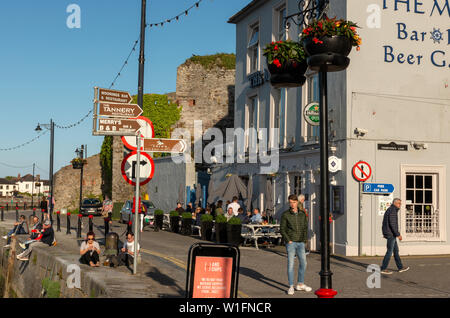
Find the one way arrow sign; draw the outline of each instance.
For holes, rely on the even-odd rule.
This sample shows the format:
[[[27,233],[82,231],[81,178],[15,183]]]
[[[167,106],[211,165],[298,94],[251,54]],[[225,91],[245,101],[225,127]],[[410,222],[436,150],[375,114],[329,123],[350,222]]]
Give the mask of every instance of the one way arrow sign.
[[[155,168],[154,167],[154,163],[151,157],[147,153],[141,152],[141,156],[139,174],[139,179],[136,175],[137,156],[137,152],[133,151],[125,157],[122,163],[121,167],[122,175],[126,182],[134,186],[135,186],[138,178],[140,186],[147,184],[153,177]]]

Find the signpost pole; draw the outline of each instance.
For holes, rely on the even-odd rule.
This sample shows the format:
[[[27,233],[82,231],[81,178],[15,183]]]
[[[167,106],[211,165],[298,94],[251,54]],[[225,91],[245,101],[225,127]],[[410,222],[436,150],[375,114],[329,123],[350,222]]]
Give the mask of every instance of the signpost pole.
[[[133,274],[137,273],[137,255],[139,235],[139,215],[140,209],[139,211],[140,185],[140,157],[141,139],[139,131],[137,138],[136,136],[137,142],[137,154],[136,173],[135,178],[136,182],[135,191],[135,209],[134,232],[135,236],[134,241],[134,247],[133,268]]]
[[[362,254],[362,192],[363,182],[358,182],[358,196],[359,200],[358,205],[358,256],[361,256]]]
[[[138,104],[143,110],[144,67],[145,61],[145,56],[144,52],[145,46],[145,39],[146,17],[146,0],[141,0],[141,18],[140,41],[139,70],[138,79]],[[135,236],[133,264],[133,274],[137,274],[137,253],[138,237],[139,205],[139,201],[140,171],[140,159],[141,143],[140,130],[137,133],[137,154],[136,177],[135,210]]]

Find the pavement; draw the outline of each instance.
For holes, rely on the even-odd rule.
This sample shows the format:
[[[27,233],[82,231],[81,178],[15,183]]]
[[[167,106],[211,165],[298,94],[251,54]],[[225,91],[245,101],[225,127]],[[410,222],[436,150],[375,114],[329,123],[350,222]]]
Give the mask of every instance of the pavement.
[[[380,275],[378,287],[372,273],[366,269],[372,264],[380,265],[383,257],[346,257],[334,255],[331,258],[331,270],[333,274],[333,289],[337,290],[339,298],[394,298],[446,298],[450,297],[450,255],[416,256],[402,256],[403,265],[412,267],[409,271],[402,273],[396,272],[394,259],[391,260],[389,269],[395,271],[391,276]],[[170,297],[184,297],[188,251],[191,245],[201,241],[197,235],[185,236],[165,231],[154,232],[148,225],[140,237],[142,260],[138,267],[138,273],[135,277],[124,266],[114,269],[139,279],[153,298]],[[316,298],[313,292],[297,292],[292,296],[285,294],[288,287],[286,269],[288,263],[284,246],[279,246],[256,249],[252,246],[240,247],[241,255],[238,298]],[[310,252],[307,256],[308,265],[305,276],[305,283],[315,291],[320,288],[320,254]],[[62,232],[56,232],[58,242],[72,241],[70,247],[77,254],[79,245],[73,243],[75,239],[66,235],[65,216],[61,218]],[[103,218],[94,216],[94,231],[99,239],[103,237]],[[110,231],[123,235],[127,226],[114,222]],[[72,233],[76,234],[76,217],[72,216]],[[10,212],[4,217],[11,222],[14,218],[14,212]],[[87,231],[87,218],[83,218],[84,222],[83,232]],[[119,236],[123,242],[125,236]],[[24,213],[30,215],[31,211]],[[56,231],[56,221],[54,225]]]

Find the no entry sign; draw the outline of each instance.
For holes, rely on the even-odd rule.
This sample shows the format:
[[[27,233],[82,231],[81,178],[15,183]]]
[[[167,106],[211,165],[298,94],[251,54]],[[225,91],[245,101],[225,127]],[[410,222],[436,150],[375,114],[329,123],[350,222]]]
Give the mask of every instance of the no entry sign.
[[[363,161],[359,161],[353,166],[352,170],[352,174],[354,178],[358,181],[362,182],[366,181],[370,178],[372,171],[371,167],[368,163]]]
[[[125,157],[122,163],[121,167],[122,175],[126,182],[134,186],[136,185],[137,178],[136,174],[137,156],[137,152],[133,151]],[[141,153],[140,168],[139,184],[142,186],[148,183],[153,177],[155,169],[153,159],[146,153]]]

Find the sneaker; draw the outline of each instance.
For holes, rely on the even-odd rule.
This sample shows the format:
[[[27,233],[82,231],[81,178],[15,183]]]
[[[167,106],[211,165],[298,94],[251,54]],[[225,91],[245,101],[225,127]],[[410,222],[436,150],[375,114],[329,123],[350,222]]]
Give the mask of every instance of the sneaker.
[[[19,245],[22,249],[26,249],[26,245],[22,243],[19,243]]]
[[[2,238],[6,240],[7,238],[7,236],[2,236]]]
[[[304,284],[299,283],[298,285],[297,283],[296,290],[299,291],[304,291],[309,292],[313,289],[312,288]]]
[[[292,286],[291,285],[287,292],[288,295],[294,295],[294,287]]]
[[[393,272],[386,269],[384,271],[383,269],[380,273],[382,274],[389,275],[393,273]]]
[[[409,270],[410,269],[409,265],[408,267],[404,267],[397,272],[404,272]]]
[[[12,245],[8,244],[3,247],[5,248],[10,248],[11,246]]]

